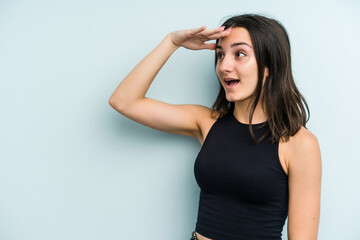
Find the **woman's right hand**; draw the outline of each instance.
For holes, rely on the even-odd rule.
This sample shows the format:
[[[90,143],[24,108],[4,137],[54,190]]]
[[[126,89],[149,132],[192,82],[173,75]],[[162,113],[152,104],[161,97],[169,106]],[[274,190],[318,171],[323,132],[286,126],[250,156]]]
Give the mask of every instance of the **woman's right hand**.
[[[179,47],[183,47],[189,49],[195,50],[206,49],[215,50],[217,44],[213,43],[204,43],[210,40],[213,40],[225,37],[229,35],[231,31],[231,27],[224,32],[224,27],[217,28],[211,29],[206,29],[206,26],[202,26],[202,27],[194,29],[180,30],[174,31],[170,34],[173,44]]]

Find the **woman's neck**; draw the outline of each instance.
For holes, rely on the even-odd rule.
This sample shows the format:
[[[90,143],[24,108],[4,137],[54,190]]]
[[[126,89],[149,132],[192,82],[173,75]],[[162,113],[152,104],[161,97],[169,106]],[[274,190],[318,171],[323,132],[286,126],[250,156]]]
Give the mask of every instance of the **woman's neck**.
[[[250,106],[248,106],[248,102],[235,102],[234,105],[234,115],[238,121],[243,122],[241,123],[249,124]],[[264,109],[263,108],[259,101],[255,109],[252,120],[252,124],[262,123],[266,121],[267,121],[267,116]]]

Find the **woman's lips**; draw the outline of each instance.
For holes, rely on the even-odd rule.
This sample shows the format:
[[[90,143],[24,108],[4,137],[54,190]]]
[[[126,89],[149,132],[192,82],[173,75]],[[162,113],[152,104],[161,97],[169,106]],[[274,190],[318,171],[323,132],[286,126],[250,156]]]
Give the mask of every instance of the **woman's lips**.
[[[240,81],[239,79],[227,78],[224,79],[225,85],[225,87],[228,88],[233,88],[238,85],[238,84]]]

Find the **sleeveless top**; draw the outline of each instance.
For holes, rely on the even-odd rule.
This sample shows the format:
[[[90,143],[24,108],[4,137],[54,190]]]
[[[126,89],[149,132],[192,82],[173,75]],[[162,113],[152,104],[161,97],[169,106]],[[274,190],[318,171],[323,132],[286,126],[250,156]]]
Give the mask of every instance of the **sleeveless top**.
[[[248,124],[241,123],[235,117],[231,109],[226,115],[216,121],[211,128],[195,161],[194,166],[195,178],[201,190],[200,195],[197,221],[195,230],[203,236],[216,240],[276,240],[281,239],[282,231],[288,212],[288,177],[281,166],[278,154],[279,142],[271,143],[270,135],[255,146],[252,141]],[[264,123],[251,124],[257,140],[269,129],[266,121],[264,128],[256,129]]]

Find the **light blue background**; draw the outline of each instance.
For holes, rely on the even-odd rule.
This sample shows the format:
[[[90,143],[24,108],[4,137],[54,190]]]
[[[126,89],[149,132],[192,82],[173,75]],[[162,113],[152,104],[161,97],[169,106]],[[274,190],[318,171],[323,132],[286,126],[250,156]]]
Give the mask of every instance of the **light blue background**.
[[[0,3],[0,107],[1,111],[0,126],[0,240],[129,239],[167,239],[178,240],[189,239],[196,222],[199,192],[193,173],[193,164],[201,145],[196,140],[153,130],[126,119],[109,106],[108,99],[125,75],[172,30],[205,26],[211,28],[220,26],[225,16],[249,12],[265,14],[281,21],[287,29],[291,40],[294,76],[298,87],[309,103],[311,115],[307,128],[317,136],[320,143],[323,167],[321,209],[319,240],[360,239],[359,108],[360,1],[348,1],[203,1],[117,1],[113,0],[83,1],[2,1]],[[213,52],[205,50],[196,52],[180,48],[169,60],[161,71],[148,92],[148,96],[171,103],[190,103],[211,106],[217,94],[218,86],[213,67]]]

